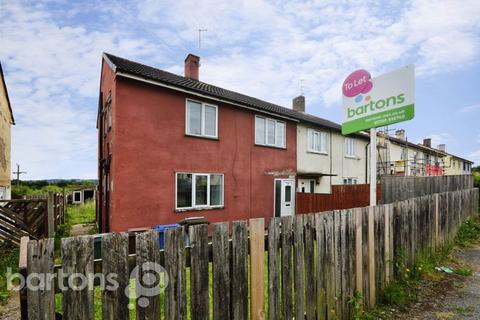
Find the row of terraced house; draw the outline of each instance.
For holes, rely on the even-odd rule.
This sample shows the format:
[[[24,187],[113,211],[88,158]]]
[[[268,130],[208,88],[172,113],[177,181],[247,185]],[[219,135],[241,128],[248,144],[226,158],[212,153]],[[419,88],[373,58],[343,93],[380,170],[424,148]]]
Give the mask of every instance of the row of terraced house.
[[[369,136],[365,133],[343,136],[339,124],[308,114],[305,110],[305,96],[295,97],[290,109],[199,81],[200,57],[189,54],[185,60],[185,75],[181,76],[109,54],[103,54],[97,123],[99,148],[97,210],[98,223],[102,231],[123,231],[133,228],[173,223],[188,217],[201,216],[212,222],[289,215],[295,214],[295,192],[314,193],[330,193],[333,185],[369,183]],[[434,149],[427,138],[421,145],[408,142],[402,129],[392,135],[380,132],[378,140],[378,175],[419,175],[470,174],[472,162],[447,153],[444,145]]]

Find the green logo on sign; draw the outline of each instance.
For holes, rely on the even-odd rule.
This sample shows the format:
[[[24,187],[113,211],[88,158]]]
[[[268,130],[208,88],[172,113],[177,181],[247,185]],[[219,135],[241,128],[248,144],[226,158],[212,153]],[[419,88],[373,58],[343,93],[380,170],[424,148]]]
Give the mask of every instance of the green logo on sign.
[[[369,103],[364,104],[354,108],[348,107],[347,112],[348,119],[357,116],[364,116],[382,109],[394,106],[398,104],[401,104],[405,102],[405,95],[402,93],[396,96],[392,96],[385,99],[381,99],[376,101],[371,100],[370,96],[366,96],[364,100]],[[361,95],[356,97],[356,101],[357,99],[359,103],[363,98]]]

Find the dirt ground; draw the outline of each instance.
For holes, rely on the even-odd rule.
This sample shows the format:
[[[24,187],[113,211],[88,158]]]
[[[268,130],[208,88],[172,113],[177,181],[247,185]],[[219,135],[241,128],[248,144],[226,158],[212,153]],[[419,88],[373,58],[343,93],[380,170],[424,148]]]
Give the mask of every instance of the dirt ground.
[[[421,283],[419,292],[418,301],[407,307],[406,310],[400,311],[392,309],[386,312],[390,313],[386,318],[390,319],[447,320],[453,320],[480,319],[480,246],[478,247],[464,249],[455,253],[455,256],[459,262],[469,266],[472,270],[472,275],[467,277],[455,275],[449,275],[439,282],[435,283],[427,282]]]
[[[0,304],[0,319],[5,320],[16,320],[20,319],[20,304],[19,299],[18,292],[11,292],[9,300],[7,304],[2,306]]]

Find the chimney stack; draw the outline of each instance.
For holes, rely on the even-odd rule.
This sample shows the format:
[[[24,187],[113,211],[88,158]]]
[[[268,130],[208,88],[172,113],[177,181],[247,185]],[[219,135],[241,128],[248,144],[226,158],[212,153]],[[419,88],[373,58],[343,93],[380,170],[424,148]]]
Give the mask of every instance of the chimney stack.
[[[195,80],[199,80],[200,57],[197,56],[190,53],[186,58],[185,61],[185,77],[188,78]]]
[[[437,147],[437,149],[443,152],[446,152],[446,144],[439,144]]]
[[[301,112],[305,112],[305,96],[301,95],[299,96],[294,98],[292,104],[293,106],[293,110]]]
[[[398,129],[400,130],[396,130],[395,134],[396,138],[400,140],[405,141],[405,130],[403,129]]]
[[[423,141],[423,146],[431,148],[431,138],[425,138]]]

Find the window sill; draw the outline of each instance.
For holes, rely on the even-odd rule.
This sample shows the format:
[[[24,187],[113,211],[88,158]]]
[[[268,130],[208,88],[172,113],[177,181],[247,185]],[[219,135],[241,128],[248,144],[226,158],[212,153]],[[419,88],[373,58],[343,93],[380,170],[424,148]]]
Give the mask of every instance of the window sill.
[[[345,158],[349,159],[358,160],[360,159],[356,156],[351,156],[345,155]]]
[[[271,145],[267,145],[259,144],[255,143],[255,146],[269,148],[284,150],[288,149],[286,147],[282,147]]]
[[[315,154],[328,156],[328,153],[326,152],[321,152],[313,150],[307,150],[307,153],[310,153]]]
[[[191,211],[207,211],[211,210],[224,209],[224,206],[217,206],[213,207],[207,207],[189,208],[185,208],[175,209],[175,212],[180,213]]]
[[[218,141],[219,141],[219,138],[217,137],[205,136],[201,135],[197,135],[185,133],[186,138],[187,137],[203,139]]]

